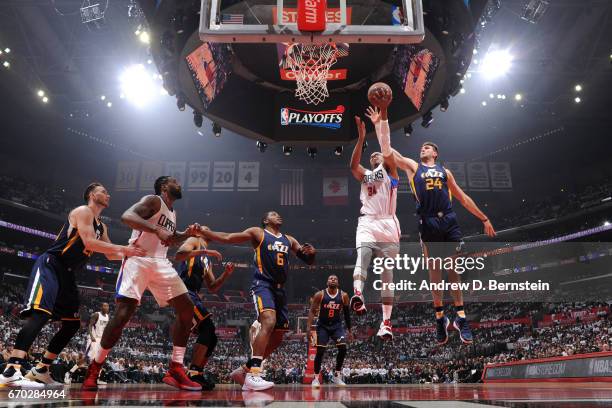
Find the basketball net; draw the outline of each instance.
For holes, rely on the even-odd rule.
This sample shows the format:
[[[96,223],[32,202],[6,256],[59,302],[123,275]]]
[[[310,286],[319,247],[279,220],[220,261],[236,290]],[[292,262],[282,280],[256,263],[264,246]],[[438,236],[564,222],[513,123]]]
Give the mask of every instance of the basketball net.
[[[327,79],[330,68],[336,63],[338,54],[336,43],[313,44],[293,43],[287,48],[285,56],[285,62],[287,67],[294,73],[297,85],[295,96],[306,103],[316,105],[324,101],[329,95],[327,87]]]

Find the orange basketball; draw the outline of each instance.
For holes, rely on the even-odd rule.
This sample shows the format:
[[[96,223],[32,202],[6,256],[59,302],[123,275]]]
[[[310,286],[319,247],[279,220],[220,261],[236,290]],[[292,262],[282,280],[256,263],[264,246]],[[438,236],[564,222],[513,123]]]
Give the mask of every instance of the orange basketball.
[[[392,98],[392,91],[390,86],[385,83],[381,82],[378,82],[371,85],[368,90],[368,99],[371,105],[378,107],[379,105],[379,99],[376,95],[379,89],[384,89],[388,92],[389,96],[389,98]]]

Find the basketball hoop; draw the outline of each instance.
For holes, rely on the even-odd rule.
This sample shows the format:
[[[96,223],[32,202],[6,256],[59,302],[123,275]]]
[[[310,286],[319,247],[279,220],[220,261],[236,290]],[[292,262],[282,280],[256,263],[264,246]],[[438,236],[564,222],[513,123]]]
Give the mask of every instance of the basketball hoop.
[[[308,104],[312,104],[316,105],[324,101],[329,95],[327,87],[327,79],[328,73],[332,65],[336,63],[338,55],[338,50],[335,43],[314,44],[294,43],[289,45],[286,51],[284,61],[285,67],[290,69],[294,73],[297,85],[295,96]]]

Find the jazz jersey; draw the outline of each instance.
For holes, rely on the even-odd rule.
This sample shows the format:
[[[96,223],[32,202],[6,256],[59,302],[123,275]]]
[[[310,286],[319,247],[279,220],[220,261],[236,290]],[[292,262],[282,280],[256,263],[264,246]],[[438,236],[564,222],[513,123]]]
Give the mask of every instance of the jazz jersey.
[[[158,258],[166,258],[167,256],[168,247],[164,246],[156,234],[148,232],[133,230],[129,243],[131,245],[136,244],[146,251],[145,257]],[[159,197],[161,204],[159,211],[151,217],[148,221],[155,225],[165,229],[174,234],[176,230],[176,213],[172,210],[168,208],[163,199]]]
[[[416,200],[417,208],[417,213],[421,216],[441,216],[452,211],[452,195],[447,184],[447,173],[443,166],[436,164],[430,167],[420,163],[414,176],[411,181],[411,188]]]
[[[323,292],[323,297],[320,306],[319,315],[317,325],[319,326],[332,327],[341,325],[342,320],[340,315],[343,309],[342,294],[342,290],[338,290],[334,297],[330,295],[326,288]]]
[[[366,170],[365,174],[362,180],[360,198],[362,205],[360,212],[361,215],[381,216],[395,216],[397,200],[397,189],[399,181],[388,174],[383,164],[381,164],[373,170]]]
[[[61,265],[72,270],[81,268],[92,254],[92,251],[87,251],[76,227],[71,226],[68,220],[63,226],[52,246],[45,252],[53,256],[60,261]],[[104,225],[99,221],[94,218],[93,225],[96,239],[101,239],[104,234]]]
[[[254,279],[266,281],[275,284],[285,284],[289,267],[289,252],[292,245],[286,235],[282,234],[276,236],[264,228],[262,241],[255,250],[254,259]]]
[[[208,258],[204,255],[193,257],[181,263],[178,269],[178,273],[188,290],[191,292],[199,293],[203,285],[204,274],[210,265]]]

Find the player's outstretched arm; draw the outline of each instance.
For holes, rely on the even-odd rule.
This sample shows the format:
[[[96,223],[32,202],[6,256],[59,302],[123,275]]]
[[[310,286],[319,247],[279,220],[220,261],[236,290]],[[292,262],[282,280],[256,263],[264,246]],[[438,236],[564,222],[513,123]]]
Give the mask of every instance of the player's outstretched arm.
[[[95,232],[93,227],[94,215],[90,208],[86,206],[82,206],[73,210],[69,217],[76,228],[86,250],[99,253],[106,255],[110,255],[110,259],[117,255],[122,257],[139,256],[144,256],[146,252],[141,248],[134,246],[122,246],[111,243],[109,239],[105,240],[103,236],[100,240],[96,238]]]
[[[200,228],[198,234],[206,239],[205,240],[228,244],[233,244],[242,243],[250,241],[255,248],[261,241],[263,237],[263,229],[259,227],[251,227],[241,232],[233,233],[217,232],[204,228]]]
[[[452,173],[447,169],[445,169],[447,174],[447,182],[450,190],[453,195],[465,208],[482,222],[483,222],[484,230],[485,234],[491,237],[495,237],[496,233],[489,219],[479,208],[475,203],[472,198],[467,195],[457,184]]]
[[[218,291],[227,279],[231,276],[234,271],[234,264],[231,262],[229,262],[225,265],[223,273],[218,277],[216,279],[212,270],[212,266],[210,263],[204,274],[204,279],[208,289],[210,292],[214,293]]]
[[[366,132],[365,129],[365,125],[361,118],[355,115],[355,120],[358,131],[358,140],[354,148],[352,153],[350,165],[351,171],[355,179],[360,182],[362,181],[366,171],[364,167],[360,164]]]
[[[315,293],[312,299],[311,305],[308,316],[307,321],[307,328],[306,326],[307,333],[311,333],[314,320],[316,314],[320,307],[322,301],[323,295],[323,291],[319,291]],[[316,331],[314,331],[314,335],[310,336],[310,340],[313,346],[316,346]]]
[[[378,91],[379,96],[377,97],[379,108],[367,107],[366,116],[371,120],[375,128],[375,132],[383,155],[385,165],[389,170],[390,176],[397,180],[399,178],[397,169],[397,165],[395,160],[395,156],[391,147],[390,136],[390,130],[388,122],[388,107],[391,101],[391,93],[380,88]]]
[[[296,256],[307,264],[310,265],[314,264],[316,254],[316,250],[311,244],[307,243],[301,245],[294,237],[287,235],[287,237],[291,243],[291,250]]]
[[[408,176],[411,177],[416,173],[418,167],[418,163],[412,159],[403,156],[396,150],[392,148],[392,150],[397,167],[407,172]]]

